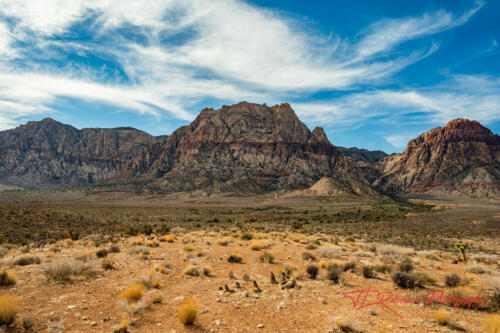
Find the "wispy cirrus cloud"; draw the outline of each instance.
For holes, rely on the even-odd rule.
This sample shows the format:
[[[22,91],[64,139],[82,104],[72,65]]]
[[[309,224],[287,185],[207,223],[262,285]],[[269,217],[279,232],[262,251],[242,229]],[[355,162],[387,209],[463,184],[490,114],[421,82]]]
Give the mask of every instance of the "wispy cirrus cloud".
[[[373,85],[435,52],[438,46],[434,44],[392,57],[386,55],[397,46],[406,41],[441,32],[463,24],[484,5],[479,1],[462,15],[441,11],[400,19],[384,19],[371,25],[361,33],[358,41],[336,35],[332,37],[325,36],[301,22],[278,13],[237,0],[153,0],[148,2],[129,0],[20,0],[16,1],[0,0],[0,61],[4,64],[0,70],[0,101],[4,106],[0,111],[4,128],[13,125],[19,116],[52,111],[59,98],[71,97],[161,117],[167,115],[189,121],[194,115],[188,109],[203,99],[273,101],[325,90],[348,90],[360,85]],[[320,105],[312,103],[299,106],[303,113],[316,119],[333,116],[346,122],[355,122],[361,110],[368,111],[367,105],[398,100],[422,108],[427,102],[429,111],[439,109],[439,96],[402,91],[355,95],[330,103],[328,112]],[[464,97],[456,96],[457,101]]]

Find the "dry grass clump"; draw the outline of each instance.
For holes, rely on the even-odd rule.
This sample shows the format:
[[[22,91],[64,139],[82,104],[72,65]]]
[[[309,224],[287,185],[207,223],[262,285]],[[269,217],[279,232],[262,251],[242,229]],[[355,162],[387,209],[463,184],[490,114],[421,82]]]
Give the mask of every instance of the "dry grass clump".
[[[197,315],[197,311],[198,303],[196,299],[191,297],[188,297],[183,300],[179,307],[178,313],[177,315],[179,319],[183,324],[187,326],[191,325],[195,322]]]
[[[314,253],[308,252],[307,251],[302,253],[302,259],[306,261],[317,261],[317,257],[313,254]]]
[[[19,308],[19,299],[16,297],[8,294],[0,295],[0,326],[5,325],[9,325],[14,322],[15,316],[17,315]]]
[[[22,256],[24,257],[17,258],[13,263],[14,265],[25,266],[35,264],[39,264],[41,263],[41,259],[39,257],[33,256]]]
[[[108,259],[104,259],[101,264],[101,267],[106,270],[113,270],[115,269],[114,262]]]
[[[165,242],[172,243],[174,242],[176,237],[175,236],[174,234],[170,234],[168,235],[162,236],[157,239],[161,242]]]
[[[120,250],[119,246],[115,245],[112,245],[108,250],[109,253],[119,253],[120,251]]]
[[[472,265],[467,265],[465,269],[466,272],[476,274],[489,274],[491,273],[491,269],[487,266],[483,264],[470,264]]]
[[[344,264],[342,268],[344,272],[351,271],[353,271],[354,270],[356,265],[354,261],[349,261]]]
[[[377,264],[376,266],[375,264],[374,270],[379,273],[388,273],[392,272],[392,267],[388,264]]]
[[[399,258],[404,256],[410,253],[412,251],[408,249],[403,247],[392,245],[382,245],[376,248],[376,250],[379,255],[389,256],[395,258]]]
[[[500,315],[496,314],[494,315],[490,315],[485,318],[482,324],[482,332],[487,333],[500,333]]]
[[[252,240],[253,238],[253,234],[249,232],[245,232],[241,234],[241,240]]]
[[[358,324],[351,319],[347,319],[339,318],[336,321],[337,331],[344,333],[361,333],[362,331],[357,328]]]
[[[445,285],[448,287],[456,287],[460,284],[461,280],[460,276],[455,273],[448,275],[446,275],[445,280]]]
[[[261,263],[272,264],[274,263],[274,257],[271,253],[265,252],[259,256],[259,260]]]
[[[224,238],[219,240],[218,241],[217,243],[222,246],[227,246],[229,243],[230,245],[231,239],[227,238]]]
[[[89,262],[85,263],[84,262],[72,259],[62,259],[46,265],[44,269],[44,273],[49,280],[60,281],[70,281],[72,277],[76,276],[87,275],[91,275],[96,272],[92,271],[93,263]]]
[[[196,277],[205,276],[209,277],[210,275],[211,277],[211,270],[209,267],[203,266],[205,267],[201,267],[194,265],[190,265],[192,266],[188,266],[184,271],[184,275]]]
[[[227,261],[230,263],[242,263],[243,261],[242,257],[239,254],[233,253],[228,256]]]
[[[140,283],[138,283],[128,287],[120,293],[120,298],[127,301],[129,304],[137,302],[142,299],[144,287],[144,285]]]
[[[434,321],[435,320],[439,325],[444,326],[448,325],[450,322],[450,314],[446,311],[442,309],[438,310],[433,314]]]
[[[332,247],[322,248],[318,248],[316,251],[317,254],[322,258],[328,258],[330,259],[335,257],[339,257],[343,255],[343,249],[339,246],[330,246]]]
[[[24,319],[23,317],[21,324],[25,331],[29,331],[34,326],[34,322],[33,318],[29,317],[25,317]]]
[[[475,254],[470,256],[471,261],[479,262],[487,264],[495,264],[499,262],[500,261],[500,257],[498,255],[490,254]]]
[[[16,284],[17,280],[15,274],[12,272],[11,272],[4,271],[0,272],[0,286],[11,286]]]
[[[270,241],[264,240],[252,240],[250,243],[250,247],[251,249],[256,251],[269,248],[272,245]]]

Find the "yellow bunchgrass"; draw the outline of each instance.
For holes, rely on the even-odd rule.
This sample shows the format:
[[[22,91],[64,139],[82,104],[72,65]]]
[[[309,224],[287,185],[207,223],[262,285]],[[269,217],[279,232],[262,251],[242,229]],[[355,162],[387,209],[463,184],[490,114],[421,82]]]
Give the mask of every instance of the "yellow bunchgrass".
[[[250,243],[250,247],[251,249],[256,251],[269,248],[271,246],[271,242],[267,240],[252,240]]]
[[[178,317],[181,322],[186,326],[191,325],[193,324],[195,320],[197,315],[197,311],[198,303],[196,299],[191,297],[187,297],[189,298],[184,299],[182,303],[180,304],[178,313]]]
[[[482,332],[487,333],[500,333],[500,315],[496,314],[492,315],[488,315],[483,321],[482,326]]]
[[[139,283],[132,285],[127,288],[121,292],[120,297],[122,299],[127,300],[128,303],[133,303],[137,302],[142,298],[142,294],[144,289],[144,285]]]
[[[8,294],[0,295],[0,326],[5,325],[10,325],[14,320],[17,313],[19,309],[19,299],[16,297]]]
[[[434,319],[439,325],[444,326],[448,325],[450,322],[450,314],[446,311],[442,309],[440,309],[435,312],[434,311],[433,317]]]

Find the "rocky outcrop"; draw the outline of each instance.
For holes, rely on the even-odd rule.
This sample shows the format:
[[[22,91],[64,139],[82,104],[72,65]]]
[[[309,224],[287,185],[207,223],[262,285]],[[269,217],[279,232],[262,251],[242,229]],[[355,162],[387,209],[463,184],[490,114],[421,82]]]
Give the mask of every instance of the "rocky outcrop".
[[[65,188],[82,186],[105,182],[122,175],[123,168],[136,156],[138,151],[154,142],[155,138],[144,132],[131,128],[103,129],[85,129],[79,130],[71,126],[62,124],[49,118],[39,121],[33,121],[14,129],[0,132],[0,183],[31,189]]]
[[[461,195],[496,198],[500,198],[500,136],[494,134],[476,121],[472,121],[465,119],[455,119],[443,127],[439,127],[426,132],[409,142],[404,152],[387,157],[376,163],[375,166],[381,175],[372,185],[385,193],[398,194],[409,194],[413,193],[442,195]]]
[[[364,149],[360,149],[355,147],[348,148],[342,147],[337,147],[339,151],[343,153],[344,155],[349,156],[355,160],[355,161],[359,161],[371,164],[376,162],[389,155],[384,152],[379,150],[372,151]]]
[[[269,106],[243,102],[232,106],[223,106],[220,110],[204,109],[191,124],[180,128],[163,141],[155,143],[150,149],[144,150],[131,166],[136,175],[156,177],[155,183],[160,187],[169,191],[191,191],[199,189],[207,189],[211,191],[257,193],[279,190],[299,189],[309,187],[322,177],[328,176],[347,184],[358,181],[369,185],[362,172],[352,160],[340,153],[328,140],[322,128],[316,128],[311,132],[299,119],[288,104]]]

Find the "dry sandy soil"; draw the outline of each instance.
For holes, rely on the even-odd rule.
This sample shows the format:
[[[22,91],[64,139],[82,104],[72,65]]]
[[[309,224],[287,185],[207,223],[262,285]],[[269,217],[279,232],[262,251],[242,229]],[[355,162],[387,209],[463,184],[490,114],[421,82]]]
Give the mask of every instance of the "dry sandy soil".
[[[22,320],[29,317],[34,321],[32,332],[112,332],[120,328],[124,319],[128,322],[128,332],[387,332],[488,332],[488,326],[499,325],[498,310],[491,303],[495,288],[500,288],[499,237],[472,239],[484,252],[468,253],[469,263],[456,262],[458,252],[434,250],[418,251],[411,247],[403,247],[336,234],[296,230],[263,232],[233,225],[229,230],[185,230],[176,226],[166,235],[110,236],[90,235],[75,241],[65,239],[37,248],[4,244],[0,254],[0,270],[14,273],[18,282],[13,286],[0,287],[0,294],[8,293],[19,297],[20,307],[14,323],[4,330],[8,332],[23,332]],[[425,307],[425,300],[417,304],[375,304],[356,310],[352,300],[343,293],[369,289],[406,297],[421,297],[435,291],[476,295],[480,291],[489,298],[485,305],[489,311],[461,308],[454,311],[453,306],[435,303]],[[414,267],[410,274],[426,274],[428,279],[415,289],[401,289],[391,278],[405,258],[409,258]],[[55,281],[47,276],[47,271],[63,262],[84,264],[86,271],[72,276],[70,281]],[[177,317],[179,305],[186,296],[197,299],[197,315],[194,325],[184,326]],[[136,282],[146,285],[141,300],[129,304],[120,297],[122,291]],[[341,267],[352,260],[355,268],[341,273],[339,284],[327,279],[327,265],[336,263]],[[270,271],[281,281],[281,272],[291,271],[286,279],[289,287],[293,280],[297,285],[289,289],[270,282]],[[434,315],[438,309],[444,309],[449,315],[449,325],[437,325]],[[455,288],[445,286],[445,277],[453,273],[461,276],[461,285]],[[42,263],[24,266],[14,265],[20,257],[39,257]],[[121,250],[98,259],[96,252],[116,245]],[[312,263],[320,268],[316,279],[311,279],[305,269]],[[363,266],[377,267],[374,278],[363,277]],[[202,276],[197,277],[184,274],[189,267],[197,268]],[[265,253],[273,254],[273,263],[264,263],[259,259]],[[242,257],[242,263],[229,263],[228,258],[232,253]],[[112,263],[114,269],[104,270],[102,262]],[[371,293],[365,304],[375,301],[375,293]],[[154,304],[153,299],[160,296],[163,302]],[[158,289],[149,285],[154,281],[159,281]],[[247,234],[252,234],[253,240],[242,239]],[[255,245],[267,248],[257,250],[250,248]],[[311,258],[305,258],[304,253],[312,254]],[[493,218],[500,212],[493,210]],[[364,303],[360,298],[357,308]],[[203,276],[203,269],[210,272]],[[254,279],[260,290],[254,287]]]

